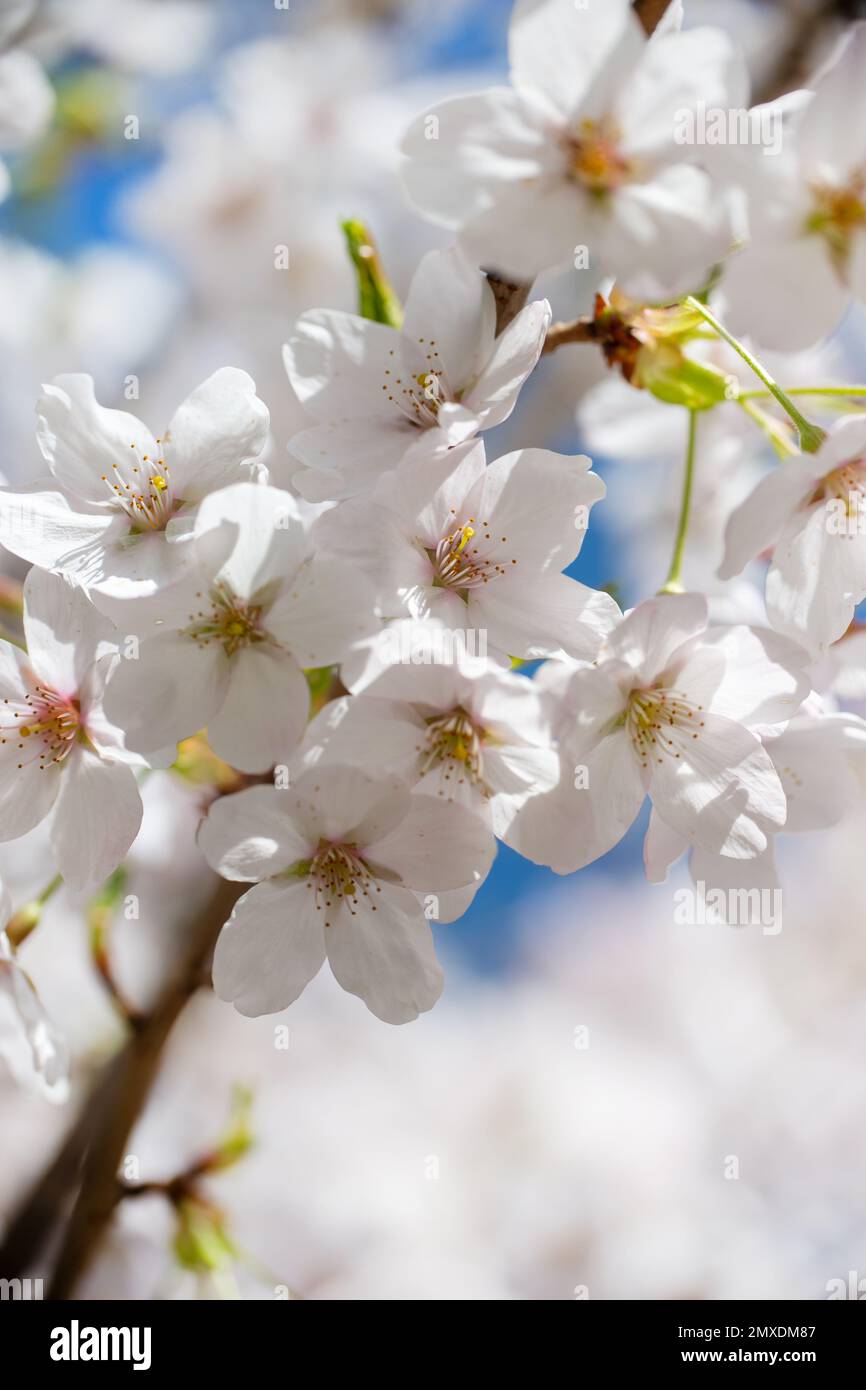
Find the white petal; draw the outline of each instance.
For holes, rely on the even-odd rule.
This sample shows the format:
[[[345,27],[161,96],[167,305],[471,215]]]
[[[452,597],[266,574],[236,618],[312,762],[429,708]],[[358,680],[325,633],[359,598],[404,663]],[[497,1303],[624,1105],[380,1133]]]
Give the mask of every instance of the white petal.
[[[644,36],[627,0],[605,0],[604,4],[578,5],[562,0],[518,0],[513,9],[509,33],[509,51],[512,79],[517,88],[525,88],[544,101],[551,115],[565,117],[577,108],[601,69],[618,47],[638,50],[645,45]]]
[[[476,379],[494,347],[496,316],[495,299],[485,276],[457,247],[442,251],[429,252],[422,260],[413,278],[407,298],[401,336],[417,350],[421,349],[422,366],[432,344],[445,369],[449,383],[454,390],[463,390]]]
[[[688,842],[665,822],[653,807],[644,841],[643,855],[647,880],[654,884],[664,882],[670,867],[689,847]]]
[[[353,642],[375,631],[379,625],[374,613],[374,595],[370,583],[344,560],[316,553],[304,564],[267,613],[268,630],[290,651],[304,669],[322,667],[339,661]]]
[[[199,501],[209,493],[241,478],[242,465],[251,462],[261,454],[267,442],[269,429],[269,411],[256,394],[255,383],[246,372],[236,368],[226,367],[215,372],[192,393],[175,413],[163,439],[164,455],[170,467],[174,495],[188,502]]]
[[[302,737],[309,713],[309,686],[294,657],[263,644],[242,648],[231,658],[228,685],[220,710],[208,720],[208,740],[215,753],[235,768],[248,773],[260,773],[287,759]]]
[[[408,812],[400,825],[382,838],[364,840],[366,860],[397,874],[402,884],[418,891],[450,890],[478,882],[487,876],[496,850],[488,830],[481,820],[463,807],[418,794],[413,796]]]
[[[64,578],[34,567],[29,571],[24,587],[24,630],[29,658],[35,672],[52,689],[70,698],[76,697],[86,673],[98,657],[112,649],[118,634],[109,620],[96,610],[82,591]]]
[[[747,858],[766,849],[768,829],[779,829],[785,822],[786,802],[779,778],[766,751],[754,735],[737,723],[703,710],[696,734],[675,725],[667,728],[672,744],[649,760],[650,794],[654,806],[663,819],[693,845],[739,858]]]
[[[287,790],[269,786],[257,786],[217,799],[211,806],[198,831],[197,843],[209,865],[225,878],[240,881],[254,881],[277,875],[308,856],[315,847],[298,829],[291,817],[292,802]]]
[[[57,481],[78,499],[107,506],[114,499],[111,490],[114,465],[125,471],[129,469],[131,457],[157,459],[158,451],[153,435],[137,418],[126,412],[104,408],[95,400],[93,378],[82,373],[57,376],[52,383],[45,386],[37,406],[38,424],[37,438],[41,451]]]
[[[861,171],[866,159],[866,25],[859,23],[847,29],[836,51],[815,85],[814,94],[799,124],[798,139],[803,167],[808,177],[817,183],[843,182]]]
[[[320,914],[316,914],[313,892],[305,882],[276,880],[259,884],[239,899],[221,933],[215,950],[213,972],[214,989],[218,997],[233,1004],[242,1015],[253,1017],[280,1011],[293,1002],[317,973],[325,959],[324,933]]]
[[[607,640],[606,650],[612,658],[624,662],[637,671],[645,682],[650,682],[665,670],[678,647],[705,629],[707,620],[706,598],[697,594],[657,596],[640,604],[628,613]]]
[[[0,1052],[17,1084],[55,1104],[63,1104],[68,1096],[69,1053],[66,1043],[51,1021],[23,970],[18,966],[4,933],[0,933]]]
[[[219,568],[218,578],[229,586],[233,594],[249,599],[269,584],[285,578],[298,569],[309,549],[306,529],[295,498],[283,490],[250,482],[242,482],[221,489],[205,499],[198,510],[195,525],[195,544],[204,568],[209,568],[211,555],[225,549],[227,538],[233,537],[230,552]],[[216,552],[212,550],[215,532]]]
[[[337,423],[373,415],[389,418],[395,413],[381,388],[387,379],[383,372],[392,363],[389,354],[396,351],[400,339],[393,328],[339,311],[315,310],[302,315],[283,351],[286,369],[295,395],[317,420]]]
[[[447,226],[457,226],[488,208],[493,196],[504,182],[536,178],[556,153],[541,120],[512,89],[499,86],[477,94],[456,97],[438,103],[412,121],[400,148],[408,158],[401,171],[404,185],[411,201],[426,216]]]
[[[489,645],[515,657],[531,659],[565,653],[579,659],[594,660],[601,643],[620,617],[618,606],[608,594],[590,589],[565,575],[546,573],[529,577],[507,575],[471,591],[468,604],[468,627],[487,632]]]
[[[126,764],[104,760],[87,747],[77,746],[66,759],[51,830],[51,841],[60,871],[68,885],[76,891],[97,886],[120,864],[137,835],[142,820],[142,804],[134,774]]]
[[[844,314],[850,295],[836,273],[824,239],[814,234],[784,240],[780,237],[754,242],[729,260],[722,287],[726,326],[734,333],[745,334],[766,348],[792,352],[809,347],[832,332]]]
[[[193,639],[181,633],[165,633],[141,642],[137,659],[127,658],[118,663],[107,685],[104,702],[107,717],[126,733],[126,746],[142,754],[157,751],[201,730],[217,712],[224,698],[230,676],[230,660],[219,645],[199,646]]]
[[[787,460],[777,466],[761,480],[753,491],[731,514],[725,530],[725,554],[718,571],[720,579],[728,579],[741,572],[748,562],[776,543],[792,511],[814,491],[816,480],[824,470],[822,465],[817,464],[815,456],[805,456]]]
[[[620,730],[610,734],[588,752],[573,755],[567,748],[562,751],[560,781],[552,792],[530,798],[514,822],[508,842],[521,854],[562,874],[570,873],[598,859],[619,842],[636,818],[646,794],[630,741]]]
[[[322,839],[366,845],[370,840],[380,838],[402,823],[410,808],[411,794],[402,780],[389,776],[373,777],[355,768],[343,766],[323,766],[306,771],[295,780],[291,793],[290,811],[305,836],[315,845]]]
[[[492,352],[464,399],[467,407],[482,416],[484,428],[491,428],[507,419],[513,410],[520,389],[537,364],[547,333],[551,318],[550,306],[545,299],[526,305],[495,341]]]
[[[435,954],[431,929],[417,900],[405,890],[384,882],[376,896],[376,912],[369,911],[363,903],[353,917],[343,908],[324,932],[329,963],[336,978],[344,989],[360,997],[371,1011],[385,1022],[396,1024],[408,1022],[432,1007],[441,994],[443,979]]]
[[[584,455],[568,456],[541,449],[523,449],[506,455],[490,463],[481,480],[477,506],[479,519],[484,518],[469,546],[470,552],[500,558],[507,567],[515,557],[519,566],[559,571],[571,564],[579,552],[586,532],[591,506],[605,496],[605,484],[591,470],[591,461]]]
[[[823,505],[817,504],[808,511],[795,513],[779,540],[767,578],[766,599],[768,616],[775,627],[815,651],[822,651],[844,634],[852,619],[855,607],[866,595],[866,537],[831,534],[828,528],[828,516]]]
[[[0,490],[0,542],[5,548],[21,558],[47,569],[75,569],[77,554],[81,549],[105,542],[128,531],[129,525],[126,517],[103,510],[74,510],[65,494],[52,487],[52,479]]]
[[[791,719],[809,692],[808,668],[811,660],[804,648],[768,629],[758,629],[736,625],[728,628],[709,630],[696,645],[694,653],[678,671],[676,677],[677,688],[687,693],[695,702],[710,705],[715,713],[737,720],[749,726],[773,724]],[[706,658],[711,651],[721,653],[725,659],[722,670],[713,669],[707,681],[702,681],[701,667],[709,668],[715,665]]]

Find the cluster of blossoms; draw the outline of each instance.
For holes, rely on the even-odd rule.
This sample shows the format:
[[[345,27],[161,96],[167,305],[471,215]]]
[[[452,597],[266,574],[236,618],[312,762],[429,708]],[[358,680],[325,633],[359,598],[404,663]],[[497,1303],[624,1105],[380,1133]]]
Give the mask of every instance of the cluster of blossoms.
[[[38,405],[38,443],[50,477],[0,492],[1,544],[33,566],[24,585],[24,647],[1,642],[0,839],[16,838],[49,816],[57,868],[71,888],[91,893],[122,863],[140,828],[142,769],[170,767],[179,742],[202,730],[241,788],[213,800],[198,835],[202,855],[223,877],[248,885],[218,939],[214,989],[245,1015],[276,1012],[294,1001],[327,958],[336,979],[386,1022],[406,1022],[432,1006],[443,987],[430,924],[459,918],[489,874],[498,841],[562,875],[611,850],[651,800],[644,859],[652,882],[686,852],[696,880],[725,888],[773,885],[776,834],[830,824],[839,813],[866,723],[836,706],[837,676],[866,585],[866,417],[855,408],[863,388],[833,388],[847,416],[827,431],[807,418],[726,325],[772,347],[814,343],[866,289],[866,119],[856,120],[866,89],[866,27],[856,26],[812,88],[760,113],[781,123],[780,149],[706,147],[679,138],[701,108],[745,108],[747,79],[734,45],[716,29],[683,30],[677,2],[649,38],[626,0],[582,7],[569,0],[517,0],[510,28],[511,86],[445,102],[418,117],[404,140],[404,183],[421,212],[456,231],[456,245],[423,258],[401,311],[370,253],[365,316],[323,309],[299,317],[283,350],[289,384],[309,423],[290,440],[291,487],[278,486],[267,409],[246,372],[225,367],[200,384],[158,436],[131,414],[99,405],[89,376],[63,374],[46,386]],[[605,486],[588,459],[529,447],[489,459],[483,434],[507,420],[543,352],[573,340],[597,343],[634,392],[648,392],[689,419],[683,493],[670,571],[659,592],[624,613],[611,594],[586,587],[571,572]],[[783,457],[728,516],[721,579],[769,553],[765,617],[682,588],[682,563],[708,419],[734,409],[759,426]],[[573,325],[552,325],[549,303],[530,294],[534,277],[572,262],[577,247],[588,247],[596,311]],[[830,388],[801,390],[817,409]],[[756,371],[763,389],[745,390],[746,366]]]

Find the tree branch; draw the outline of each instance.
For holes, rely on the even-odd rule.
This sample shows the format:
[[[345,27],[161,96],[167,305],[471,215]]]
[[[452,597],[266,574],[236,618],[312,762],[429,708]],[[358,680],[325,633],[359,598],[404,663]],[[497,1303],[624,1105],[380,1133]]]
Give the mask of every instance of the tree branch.
[[[227,920],[244,885],[219,880],[190,932],[182,962],[154,1008],[142,1020],[121,1051],[108,1062],[55,1159],[32,1190],[9,1227],[0,1254],[0,1276],[8,1278],[19,1276],[40,1253],[53,1229],[63,1218],[64,1208],[77,1185],[77,1196],[61,1245],[48,1298],[67,1299],[92,1258],[117,1202],[117,1176],[131,1132],[144,1106],[158,1071],[163,1047],[176,1020],[201,983],[203,971],[223,923]]]

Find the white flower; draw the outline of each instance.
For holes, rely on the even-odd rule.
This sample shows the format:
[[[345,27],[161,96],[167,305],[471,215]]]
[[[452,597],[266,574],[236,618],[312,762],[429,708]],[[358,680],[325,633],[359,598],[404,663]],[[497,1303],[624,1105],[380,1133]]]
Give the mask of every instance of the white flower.
[[[726,212],[703,171],[687,163],[689,145],[677,143],[677,123],[703,102],[709,107],[736,105],[743,79],[732,45],[721,31],[700,28],[683,34],[664,23],[648,42],[628,0],[610,0],[582,7],[571,0],[518,0],[512,15],[509,44],[512,85],[442,102],[417,118],[404,140],[404,179],[411,198],[425,215],[459,231],[461,242],[473,258],[519,279],[530,279],[545,268],[573,263],[578,244],[587,248],[597,281],[610,273],[638,298],[654,298],[700,285],[709,267],[726,253],[732,237]]]
[[[604,486],[585,456],[569,457],[538,449],[516,451],[486,466],[483,441],[457,446],[446,455],[407,463],[368,498],[350,499],[321,516],[314,531],[326,546],[349,559],[374,579],[384,617],[435,617],[453,630],[484,634],[491,655],[530,658],[565,652],[579,658],[593,658],[601,639],[620,614],[610,595],[592,590],[561,573],[579,554],[592,505],[604,495]]]
[[[539,359],[551,317],[547,300],[528,304],[497,338],[495,298],[486,278],[458,249],[428,253],[411,283],[402,330],[337,311],[315,310],[301,316],[283,354],[293,391],[319,424],[291,438],[289,450],[308,466],[294,480],[302,495],[313,501],[340,499],[369,491],[386,470],[395,468],[405,457],[458,443],[504,421],[513,411],[519,390]]]
[[[766,580],[767,614],[775,627],[815,651],[822,651],[843,635],[853,616],[855,606],[866,596],[866,416],[858,415],[835,422],[819,451],[787,460],[775,467],[732,514],[726,527],[725,554],[718,575],[725,580],[740,572],[750,559],[773,547],[773,556]]]
[[[0,1054],[17,1084],[58,1105],[68,1098],[69,1055],[65,1041],[55,1028],[39,999],[27,975],[19,966],[5,930],[11,914],[11,903],[6,886],[0,883]]]
[[[480,819],[467,810],[413,793],[396,778],[374,779],[356,769],[329,767],[306,772],[291,789],[256,787],[214,802],[198,838],[208,862],[227,878],[258,884],[239,900],[217,943],[213,981],[217,994],[251,1017],[281,1010],[294,1001],[327,958],[339,983],[385,1022],[404,1023],[433,1006],[442,989],[442,977],[427,916],[416,894],[435,894],[469,886],[485,878],[493,856],[492,840]]]
[[[813,831],[835,825],[858,803],[861,788],[852,763],[853,757],[866,753],[866,721],[852,714],[827,711],[813,694],[782,730],[764,737],[764,746],[773,763],[785,793],[787,805],[784,833]],[[745,893],[775,891],[779,885],[772,842],[763,852],[748,860],[737,860],[692,846],[688,866],[695,882],[704,884],[708,890]],[[690,849],[688,842],[653,811],[644,844],[644,862],[649,882],[663,882],[671,864]]]
[[[698,595],[667,595],[646,601],[630,612],[605,642],[596,665],[575,670],[563,694],[558,727],[563,773],[554,793],[531,799],[515,828],[519,850],[565,874],[593,861],[617,843],[634,820],[648,794],[660,819],[690,845],[733,858],[751,858],[765,850],[770,835],[785,823],[786,799],[780,779],[759,738],[760,733],[791,718],[809,689],[802,672],[808,654],[774,632],[735,627],[708,630],[706,600]]]
[[[778,120],[782,130],[782,150],[765,159],[760,148],[742,148],[734,175],[747,194],[749,243],[729,264],[722,285],[726,320],[735,331],[745,332],[764,345],[790,351],[810,344],[834,330],[852,296],[862,301],[866,298],[866,23],[852,26],[810,94],[798,93],[759,109],[763,121]]]
[[[90,605],[83,593],[61,578],[33,568],[24,585],[24,630],[27,653],[4,640],[0,647],[0,840],[14,839],[30,831],[52,811],[51,842],[60,873],[72,889],[82,890],[98,885],[118,866],[136,837],[142,816],[141,800],[120,731],[107,722],[102,705],[104,684],[115,647],[113,626]]]
[[[196,504],[212,491],[243,476],[242,465],[252,462],[263,450],[268,436],[268,413],[246,372],[226,367],[211,376],[179,407],[164,435],[156,439],[145,425],[127,412],[102,408],[94,397],[92,378],[81,374],[56,377],[39,401],[39,444],[54,479],[0,492],[0,539],[8,550],[33,563],[72,576],[114,617],[117,600],[150,598],[182,578],[190,558],[186,544]]]
[[[433,621],[394,623],[351,655],[341,668],[342,680],[354,694],[328,703],[310,724],[298,754],[305,765],[350,765],[375,775],[394,774],[421,793],[461,803],[484,817],[492,833],[508,843],[512,822],[528,798],[557,784],[560,765],[538,695],[531,681],[487,660],[446,651],[448,631]]]
[[[338,663],[352,642],[376,629],[371,587],[340,558],[313,553],[297,501],[290,494],[257,483],[240,483],[208,496],[198,509],[192,543],[196,563],[174,594],[174,608],[165,629],[147,634],[114,669],[106,694],[106,707],[125,732],[128,746],[147,755],[207,727],[213,751],[237,768],[250,772],[266,771],[295,747],[307,723],[310,694],[303,670]]]

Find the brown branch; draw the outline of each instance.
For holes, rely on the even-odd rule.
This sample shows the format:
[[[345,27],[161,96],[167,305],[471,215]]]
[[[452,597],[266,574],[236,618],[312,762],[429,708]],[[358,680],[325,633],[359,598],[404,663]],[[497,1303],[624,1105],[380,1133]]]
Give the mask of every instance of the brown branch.
[[[647,36],[651,36],[659,23],[668,7],[670,0],[635,0],[633,8]]]
[[[159,1067],[163,1046],[183,1007],[199,987],[213,944],[244,886],[219,880],[196,922],[192,925],[182,962],[154,1008],[142,1020],[123,1048],[104,1068],[53,1162],[33,1187],[6,1231],[0,1254],[0,1277],[20,1277],[38,1256],[65,1215],[65,1209],[77,1187],[77,1198],[61,1244],[49,1298],[68,1298],[93,1255],[117,1201],[117,1176],[131,1131],[147,1099]]]
[[[197,922],[193,925],[181,967],[154,1008],[113,1063],[105,1102],[90,1135],[82,1170],[81,1185],[60,1250],[48,1296],[52,1299],[68,1299],[94,1254],[117,1202],[117,1176],[131,1131],[145,1103],[158,1072],[163,1046],[181,1011],[198,986],[203,966],[243,886],[220,880]]]
[[[551,325],[548,331],[542,350],[542,356],[547,354],[566,344],[577,343],[598,342],[598,336],[597,327],[594,319],[586,317],[567,322],[558,322]]]

